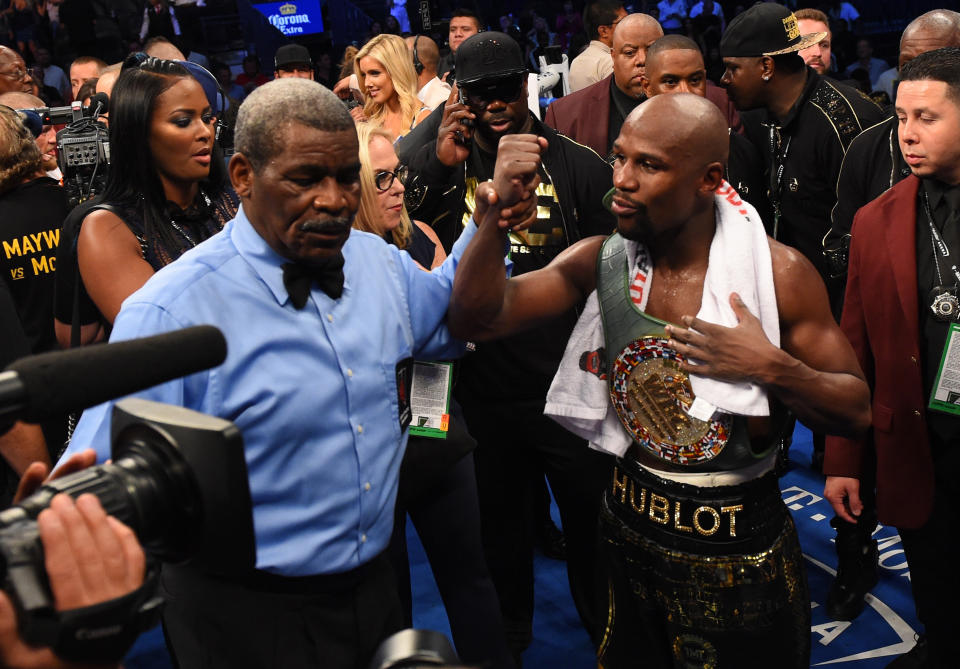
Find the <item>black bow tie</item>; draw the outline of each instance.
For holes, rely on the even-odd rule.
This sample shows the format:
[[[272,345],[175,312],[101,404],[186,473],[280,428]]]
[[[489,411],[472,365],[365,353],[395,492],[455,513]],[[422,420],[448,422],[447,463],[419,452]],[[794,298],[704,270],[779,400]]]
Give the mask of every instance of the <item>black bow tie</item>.
[[[308,265],[297,263],[284,263],[283,268],[283,281],[294,306],[298,310],[304,307],[308,299],[312,285],[314,281],[320,289],[333,299],[338,299],[342,294],[344,281],[343,268],[344,261],[342,253],[320,265]]]

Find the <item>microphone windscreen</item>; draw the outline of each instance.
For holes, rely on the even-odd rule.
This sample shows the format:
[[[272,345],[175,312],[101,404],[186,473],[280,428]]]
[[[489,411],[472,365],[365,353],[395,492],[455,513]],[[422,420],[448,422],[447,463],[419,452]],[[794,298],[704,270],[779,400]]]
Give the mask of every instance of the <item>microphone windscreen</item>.
[[[26,396],[20,417],[27,422],[35,422],[81,410],[178,378],[219,365],[226,359],[226,341],[218,328],[208,325],[193,327],[149,337],[113,343],[92,345],[64,351],[41,354],[18,360],[6,369],[17,373],[25,388]]]
[[[37,138],[42,133],[43,123],[41,115],[32,109],[18,109],[16,112],[24,126],[28,128],[34,138]]]
[[[100,108],[98,114],[102,115],[108,113],[109,109],[109,96],[103,91],[92,96],[89,101],[87,108],[91,110],[95,110],[99,104]]]

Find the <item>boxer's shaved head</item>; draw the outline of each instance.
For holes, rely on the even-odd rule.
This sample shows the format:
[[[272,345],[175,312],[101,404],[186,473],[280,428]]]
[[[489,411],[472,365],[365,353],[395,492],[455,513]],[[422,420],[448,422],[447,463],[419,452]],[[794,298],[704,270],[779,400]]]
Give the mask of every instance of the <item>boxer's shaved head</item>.
[[[944,9],[936,9],[921,15],[908,24],[901,37],[898,66],[900,70],[908,63],[919,55],[940,48],[960,46],[960,13]]]
[[[717,106],[705,98],[691,94],[677,94],[669,96],[661,96],[648,100],[634,109],[625,121],[622,132],[637,132],[660,140],[664,148],[705,164],[712,162],[726,163],[729,150],[728,124]]]
[[[688,222],[702,215],[713,206],[713,193],[722,183],[729,150],[729,137],[726,119],[716,106],[705,98],[690,93],[679,93],[671,95],[661,95],[647,100],[629,114],[614,145],[614,192],[612,209],[618,217],[618,231],[628,239],[647,240],[662,234],[681,231]]]

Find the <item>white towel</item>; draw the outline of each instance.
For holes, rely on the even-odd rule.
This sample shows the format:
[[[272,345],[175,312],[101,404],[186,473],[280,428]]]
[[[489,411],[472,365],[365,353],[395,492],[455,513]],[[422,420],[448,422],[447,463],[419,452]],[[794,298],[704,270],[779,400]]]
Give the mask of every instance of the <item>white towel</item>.
[[[749,311],[758,317],[768,339],[776,346],[780,345],[779,321],[769,244],[760,217],[750,204],[743,201],[726,181],[716,193],[716,231],[711,244],[701,306],[697,316],[704,321],[731,327],[737,325],[737,318],[729,304],[730,293],[738,292]],[[595,362],[605,344],[597,293],[593,290],[571,335],[563,358],[547,395],[545,413],[572,432],[588,440],[592,448],[622,456],[632,442],[610,403],[608,382]],[[732,383],[690,374],[691,386],[697,400],[691,410],[697,410],[697,416],[707,421],[716,410],[731,414],[754,416],[769,416],[769,403],[764,389],[752,383]],[[645,308],[654,277],[651,263],[643,246],[625,239],[625,247],[630,261],[631,297],[641,310]],[[620,352],[605,351],[607,358]]]

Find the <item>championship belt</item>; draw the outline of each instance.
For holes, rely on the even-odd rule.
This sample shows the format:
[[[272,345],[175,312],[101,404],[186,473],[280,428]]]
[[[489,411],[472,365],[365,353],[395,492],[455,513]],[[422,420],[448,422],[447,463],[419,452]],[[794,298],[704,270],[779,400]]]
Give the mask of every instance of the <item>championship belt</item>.
[[[629,264],[623,239],[616,232],[605,241],[598,259],[597,287],[609,364],[608,374],[611,402],[625,430],[647,452],[661,460],[677,465],[690,466],[710,464],[709,469],[724,469],[742,466],[742,461],[718,467],[716,460],[730,440],[734,421],[729,414],[717,412],[714,419],[703,421],[689,415],[688,410],[695,400],[688,374],[679,368],[684,357],[669,346],[664,330],[666,323],[648,315],[635,306],[629,295]]]

